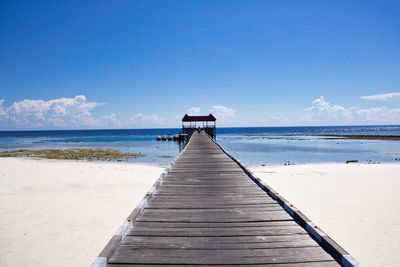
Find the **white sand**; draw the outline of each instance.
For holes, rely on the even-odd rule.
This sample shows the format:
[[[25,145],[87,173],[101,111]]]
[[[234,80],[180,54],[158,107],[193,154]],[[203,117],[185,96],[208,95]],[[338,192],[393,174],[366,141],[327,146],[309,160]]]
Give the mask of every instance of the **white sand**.
[[[400,266],[400,164],[382,164],[378,165],[356,164],[309,164],[305,165],[256,167],[250,168],[254,173],[299,209],[309,218],[320,227],[364,266]]]
[[[125,219],[136,206],[164,169],[149,165],[137,164],[41,160],[6,158],[0,158],[0,266],[89,266]]]

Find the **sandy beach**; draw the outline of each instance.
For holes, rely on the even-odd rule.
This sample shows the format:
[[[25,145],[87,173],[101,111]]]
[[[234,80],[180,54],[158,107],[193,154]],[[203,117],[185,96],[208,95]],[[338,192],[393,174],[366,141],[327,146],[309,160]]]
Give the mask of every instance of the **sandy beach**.
[[[162,172],[163,168],[144,164],[50,160],[41,160],[14,158],[1,158],[0,163],[0,215],[2,219],[0,223],[0,247],[1,251],[0,266],[89,266],[93,260]],[[365,164],[309,164],[305,165],[252,167],[255,173],[300,209],[329,235],[349,252],[364,266],[397,266],[399,262],[397,254],[400,250],[400,227],[398,222],[400,198],[398,194],[400,187],[400,164],[369,165]]]
[[[164,169],[156,166],[139,164],[51,160],[39,160],[15,158],[0,158],[0,229],[0,266],[89,266],[97,256],[125,219],[136,206]]]
[[[399,221],[400,215],[400,164],[342,164],[308,164],[304,165],[255,167],[251,168],[255,175],[262,179],[299,209],[346,250],[364,266],[399,266],[400,262],[398,255],[400,251],[400,225]]]

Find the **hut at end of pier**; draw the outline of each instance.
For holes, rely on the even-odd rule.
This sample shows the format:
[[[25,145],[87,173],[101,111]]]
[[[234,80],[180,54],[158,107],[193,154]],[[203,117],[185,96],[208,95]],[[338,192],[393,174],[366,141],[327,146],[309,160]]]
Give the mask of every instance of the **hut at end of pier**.
[[[211,137],[215,140],[216,138],[216,119],[211,113],[207,116],[189,116],[188,114],[184,114],[186,115],[182,118],[182,133],[187,135],[190,136],[192,135],[194,131],[198,131],[203,130]]]

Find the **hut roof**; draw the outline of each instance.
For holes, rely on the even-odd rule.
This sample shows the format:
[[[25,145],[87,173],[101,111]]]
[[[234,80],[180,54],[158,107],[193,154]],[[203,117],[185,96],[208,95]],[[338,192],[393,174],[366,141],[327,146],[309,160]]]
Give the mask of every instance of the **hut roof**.
[[[182,122],[200,121],[216,121],[216,118],[211,114],[210,114],[207,116],[190,116],[186,114],[185,115],[182,119]]]

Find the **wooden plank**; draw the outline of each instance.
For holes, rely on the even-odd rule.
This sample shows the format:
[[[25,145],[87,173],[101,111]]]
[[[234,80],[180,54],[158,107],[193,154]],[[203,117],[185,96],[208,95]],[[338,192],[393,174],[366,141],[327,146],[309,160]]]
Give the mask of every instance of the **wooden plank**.
[[[192,223],[201,222],[208,222],[212,223],[219,222],[256,222],[271,221],[286,220],[290,220],[290,218],[286,218],[275,216],[269,215],[265,217],[259,216],[255,216],[229,217],[210,218],[212,217],[205,218],[199,217],[200,218],[195,218],[187,216],[175,217],[154,217],[142,216],[136,220],[138,221],[145,222],[194,222]]]
[[[222,237],[214,236],[186,236],[182,237],[160,236],[127,236],[125,240],[124,239],[124,244],[130,244],[134,243],[138,244],[150,242],[150,243],[171,244],[188,243],[199,244],[203,243],[210,244],[242,244],[265,243],[294,242],[298,242],[309,241],[316,242],[306,234],[298,234],[296,235],[284,235],[266,236],[262,235],[254,236],[226,236]]]
[[[174,199],[184,199],[188,201],[194,201],[194,197],[199,198],[209,195],[213,195],[213,198],[204,199],[209,202],[214,201],[224,201],[222,200],[231,201],[237,201],[254,200],[258,201],[267,200],[271,200],[272,198],[265,194],[260,194],[256,193],[252,194],[247,194],[232,192],[226,192],[222,194],[216,194],[212,192],[209,193],[205,192],[198,193],[194,192],[192,194],[183,192],[180,194],[171,194],[166,192],[162,193],[156,192],[153,196],[154,199],[158,198],[160,199],[164,198],[173,200]]]
[[[201,214],[206,217],[209,216],[237,216],[237,215],[241,216],[245,215],[247,216],[255,214],[253,213],[262,214],[268,214],[273,211],[278,211],[280,212],[284,210],[279,206],[259,206],[248,208],[218,208],[212,207],[208,208],[188,209],[189,208],[173,209],[164,209],[166,208],[155,209],[145,208],[142,214],[145,216],[162,216],[166,215],[177,216],[197,216]]]
[[[241,231],[260,231],[264,232],[269,231],[285,230],[292,231],[291,229],[295,229],[296,231],[300,228],[292,221],[281,221],[279,222],[274,222],[266,223],[263,225],[255,226],[249,225],[252,223],[236,223],[230,226],[226,226],[227,224],[223,224],[197,223],[198,224],[192,223],[174,223],[173,222],[174,226],[166,227],[165,225],[171,223],[159,223],[159,225],[148,223],[149,224],[143,223],[135,226],[130,232],[135,232],[139,233],[141,231],[180,231],[182,232],[197,231],[201,232],[206,231],[229,231],[237,233]],[[188,227],[184,227],[184,225],[191,225]],[[283,224],[288,222],[291,224]],[[301,231],[303,233],[307,233],[302,231]]]
[[[185,245],[195,247],[199,245],[203,246],[203,244],[209,245],[211,246],[215,244],[220,246],[221,245],[237,245],[239,249],[241,245],[251,245],[261,243],[295,243],[301,246],[300,243],[309,242],[310,246],[318,244],[306,234],[297,234],[299,235],[263,236],[237,236],[215,237],[172,237],[162,236],[158,237],[154,236],[127,236],[124,241],[124,245],[137,245],[146,244],[149,246],[153,245],[156,246],[160,245],[168,247],[172,247]]]
[[[279,263],[288,263],[322,261],[333,260],[330,256],[319,247],[291,248],[265,249],[244,249],[226,250],[220,249],[216,250],[174,249],[138,249],[134,247],[126,246],[121,246],[110,259],[108,263],[120,263],[163,264],[256,264]]]
[[[259,206],[261,207],[270,206],[277,206],[277,204],[273,203],[249,203],[245,204],[241,203],[240,204],[236,203],[231,203],[227,202],[223,203],[209,203],[211,202],[203,203],[191,203],[171,202],[163,203],[159,201],[158,203],[154,203],[149,207],[146,208],[149,209],[208,209],[221,208],[228,209],[240,207],[247,208],[251,208]]]
[[[292,218],[282,210],[261,211],[257,212],[242,211],[237,209],[233,210],[228,209],[223,212],[218,212],[208,211],[205,209],[201,212],[197,212],[197,210],[192,210],[185,212],[180,212],[180,210],[173,211],[169,212],[156,212],[150,209],[145,209],[137,220],[138,221],[142,221],[146,218],[147,222],[149,220],[155,221],[165,219],[170,220],[186,218],[193,222],[200,221],[216,222],[223,221],[231,219],[234,220],[238,220],[242,219],[248,221],[268,221],[275,220],[273,221],[284,220],[292,220]]]
[[[275,207],[267,207],[255,208],[251,209],[247,208],[221,209],[222,208],[199,209],[146,209],[146,208],[142,211],[141,216],[147,217],[145,216],[172,217],[190,217],[194,216],[213,217],[239,217],[246,216],[244,217],[252,216],[256,217],[263,216],[275,216],[280,218],[284,218],[291,219],[282,212],[284,210],[279,206]]]
[[[213,201],[209,199],[210,195],[201,195],[193,196],[193,199],[187,200],[185,203],[181,202],[186,200],[182,197],[175,197],[171,195],[172,199],[168,199],[169,195],[164,195],[160,196],[155,196],[150,201],[156,205],[159,204],[165,204],[198,205],[209,205],[206,207],[213,207],[213,204],[217,205],[218,204],[230,204],[232,205],[237,204],[240,209],[240,205],[248,205],[257,204],[261,205],[270,206],[277,203],[271,203],[271,199],[263,198],[253,198],[249,199],[245,198],[220,198]]]
[[[163,228],[197,228],[201,227],[214,228],[220,228],[243,227],[264,227],[287,226],[297,226],[298,224],[294,220],[290,221],[280,221],[258,222],[242,222],[234,223],[236,222],[220,223],[191,223],[169,222],[135,222],[135,227],[140,227]]]
[[[242,244],[265,243],[290,242],[300,242],[310,240],[314,242],[314,240],[309,238],[308,234],[299,234],[297,235],[266,236],[261,235],[257,236],[237,236],[215,237],[167,237],[163,236],[159,237],[147,236],[127,236],[123,243],[130,244],[136,242],[137,244],[150,242],[150,243],[154,244],[158,242],[161,244],[172,244],[187,243],[191,242],[194,244],[200,243],[215,244]]]
[[[160,236],[183,237],[194,237],[211,236],[215,237],[234,236],[272,236],[289,235],[306,234],[305,230],[301,228],[297,227],[287,228],[277,228],[271,229],[247,229],[243,228],[233,229],[208,229],[204,228],[178,229],[165,229],[159,230],[155,229],[143,230],[145,229],[139,230],[134,229],[126,235],[143,236]]]
[[[323,261],[319,262],[308,262],[292,264],[279,264],[278,266],[280,267],[295,267],[293,266],[302,267],[327,267],[340,266],[334,261]],[[146,265],[138,264],[122,264],[124,265],[116,264],[109,264],[106,266],[111,267],[122,267],[120,266],[127,267],[160,267],[160,265],[158,264],[144,264]],[[200,265],[179,264],[179,265],[168,264],[168,267],[199,267]],[[258,264],[255,266],[261,267],[277,266],[277,265],[278,264]],[[222,265],[218,265],[208,264],[207,266],[229,267],[230,267],[237,264]],[[252,265],[240,264],[241,267],[246,267],[253,266],[255,265]]]
[[[121,236],[115,235],[110,239],[110,240],[105,247],[101,252],[99,255],[99,257],[110,257],[112,254],[116,249],[121,242],[122,241]]]
[[[212,242],[205,242],[199,241],[195,242],[191,240],[182,241],[181,238],[174,238],[180,240],[168,240],[173,238],[168,238],[162,241],[158,239],[156,241],[154,238],[149,240],[143,239],[139,241],[138,237],[128,236],[124,242],[124,246],[130,246],[133,248],[142,249],[188,249],[207,250],[211,249],[215,250],[220,249],[230,250],[243,249],[264,249],[293,248],[316,247],[320,246],[316,242],[310,239],[307,239],[295,241],[269,242],[250,242],[236,243]]]

